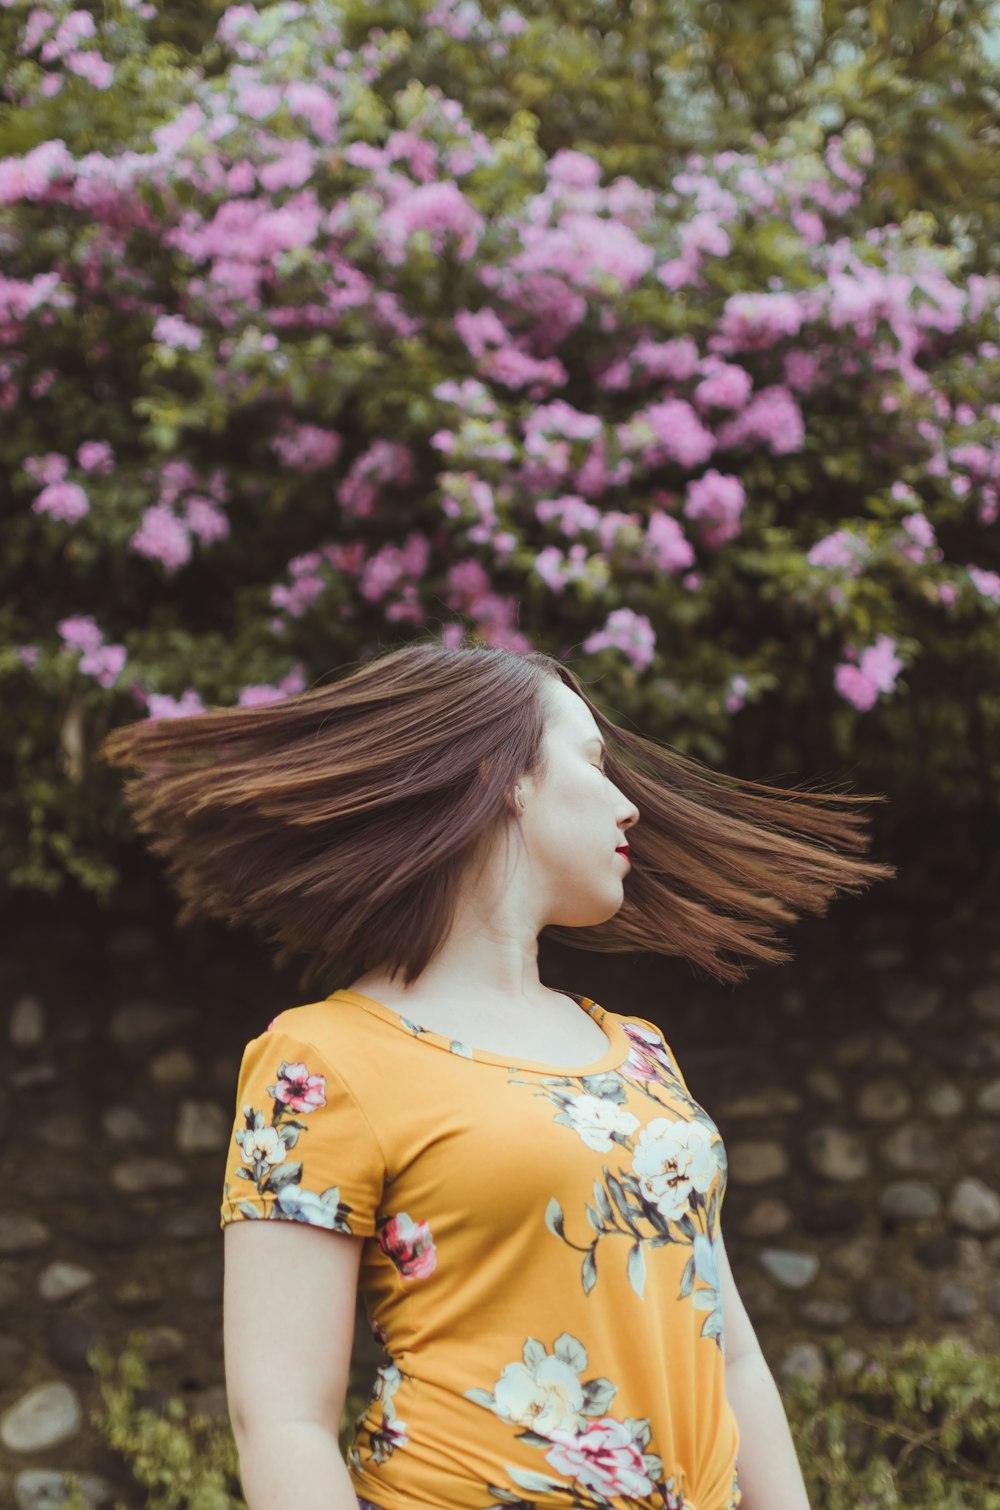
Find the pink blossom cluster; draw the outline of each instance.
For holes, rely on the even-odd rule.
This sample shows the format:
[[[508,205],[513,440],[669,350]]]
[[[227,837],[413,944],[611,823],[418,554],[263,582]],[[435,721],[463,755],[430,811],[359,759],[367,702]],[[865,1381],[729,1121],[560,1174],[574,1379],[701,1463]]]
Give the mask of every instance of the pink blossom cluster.
[[[806,561],[812,566],[828,570],[833,569],[842,570],[848,577],[856,577],[861,574],[870,555],[871,548],[866,538],[851,529],[844,527],[824,536],[813,545],[806,554]]]
[[[859,652],[852,646],[845,647],[845,660],[835,667],[834,680],[837,692],[861,712],[871,708],[882,693],[890,693],[895,689],[897,676],[903,667],[903,660],[896,655],[896,643],[892,636],[880,633],[872,645],[866,647]]]
[[[83,487],[67,476],[70,466],[69,459],[61,453],[51,452],[43,456],[29,456],[24,459],[23,468],[35,481],[43,484],[42,489],[32,502],[32,510],[61,522],[75,523],[90,512],[91,500]],[[114,470],[114,456],[111,446],[105,441],[84,441],[77,447],[76,460],[81,472],[107,475]]]
[[[311,510],[329,511],[318,544],[275,566],[271,629],[290,630],[329,591],[342,618],[357,611],[424,626],[441,603],[492,642],[526,646],[517,585],[572,600],[593,624],[583,648],[623,656],[636,671],[652,667],[673,591],[646,617],[627,605],[633,580],[648,591],[666,574],[696,595],[727,548],[775,518],[812,571],[797,578],[799,599],[852,637],[850,582],[906,560],[922,577],[929,601],[963,613],[997,601],[997,574],[975,564],[947,564],[931,518],[941,498],[954,519],[992,525],[1000,503],[1000,406],[950,402],[940,347],[980,321],[985,331],[968,360],[997,361],[998,278],[955,275],[953,259],[906,222],[856,231],[874,146],[869,132],[854,124],[803,162],[775,148],[691,155],[663,191],[605,171],[587,151],[562,148],[549,159],[478,131],[457,101],[415,79],[387,101],[378,131],[365,122],[375,86],[405,61],[408,36],[372,27],[356,51],[345,47],[336,5],[230,5],[217,27],[230,67],[186,81],[182,99],[140,149],[75,157],[57,140],[0,162],[0,202],[84,228],[79,274],[0,279],[0,405],[50,393],[59,373],[46,332],[66,309],[82,315],[100,299],[154,352],[157,385],[177,376],[215,418],[248,420],[249,470],[277,464]],[[129,521],[129,548],[175,574],[203,547],[229,537],[229,478],[173,457],[142,474],[148,492]],[[854,522],[842,515],[863,508],[851,483],[845,508],[808,492],[821,473],[809,427],[826,421],[827,388],[850,382],[872,442],[870,487],[883,512]],[[118,465],[108,441],[74,438],[75,447],[23,458],[35,513],[72,526],[111,497]],[[81,56],[98,78],[112,22],[57,5],[25,16],[20,52],[57,76]],[[517,12],[468,0],[436,0],[413,30],[440,31],[444,47],[515,48],[528,23]],[[837,666],[836,691],[860,711],[894,690],[901,668],[896,635],[884,635]],[[731,266],[774,224],[798,251],[790,276],[733,292]],[[161,288],[137,255],[153,231],[178,275]],[[743,706],[752,681],[726,664],[720,683],[730,713]],[[904,454],[920,486],[883,480],[889,459]],[[50,354],[28,373],[20,353],[35,341]],[[896,440],[879,450],[879,417],[889,415]],[[273,695],[278,684],[245,688],[249,701]]]
[[[337,500],[345,515],[357,519],[373,516],[383,489],[390,486],[402,487],[412,482],[414,477],[414,460],[412,450],[402,443],[380,439],[375,441],[356,457],[336,492]]]
[[[452,611],[472,621],[488,635],[489,643],[519,653],[529,653],[534,647],[531,640],[516,627],[519,614],[519,602],[516,597],[497,593],[485,568],[479,561],[470,558],[449,568],[446,579],[445,600]],[[461,642],[466,627],[461,622],[444,626],[441,638],[446,645]]]
[[[441,512],[450,520],[462,520],[465,536],[472,544],[489,546],[496,561],[501,564],[517,546],[518,538],[512,531],[501,528],[498,505],[508,502],[511,491],[509,487],[496,490],[485,480],[472,471],[445,471],[439,475]]]
[[[330,468],[336,463],[342,448],[342,437],[335,431],[313,424],[296,424],[288,420],[271,442],[272,448],[284,466],[304,474],[309,474]]]
[[[656,648],[656,635],[649,618],[624,606],[612,611],[608,616],[603,629],[592,632],[583,643],[584,651],[593,652],[607,649],[622,652],[636,670],[643,671],[651,664]]]
[[[228,488],[224,471],[216,468],[207,483],[203,484],[196,469],[182,459],[165,462],[160,470],[157,502],[144,509],[139,526],[130,538],[129,547],[135,553],[160,563],[171,574],[188,563],[193,551],[193,537],[206,545],[228,537],[230,530],[229,521],[221,505],[226,501]]]
[[[288,563],[288,570],[292,580],[290,585],[276,584],[270,588],[270,599],[272,606],[295,618],[301,618],[311,604],[327,590],[327,582],[323,572],[323,554],[318,551],[309,551],[293,558]],[[279,618],[273,627],[281,629],[283,621]]]
[[[260,706],[275,702],[305,690],[306,678],[304,665],[298,664],[275,684],[249,684],[241,690],[238,700],[239,706]]]
[[[430,543],[425,534],[414,531],[407,536],[402,547],[387,543],[367,559],[359,579],[358,590],[367,601],[384,603],[386,616],[392,622],[407,621],[418,624],[423,621],[423,612],[419,600],[418,586],[427,569],[431,553]]]
[[[94,677],[102,687],[109,688],[113,686],[125,665],[127,654],[124,644],[105,644],[103,632],[91,615],[70,615],[58,621],[56,628],[66,650],[81,653],[77,668],[83,673]]]
[[[36,7],[30,11],[18,48],[18,53],[23,56],[37,52],[39,60],[44,65],[60,65],[102,91],[109,88],[114,78],[114,66],[97,51],[78,45],[94,41],[97,36],[97,27],[93,15],[84,9],[71,10],[59,20],[55,12]],[[63,83],[63,78],[58,72],[42,76],[41,93],[46,98],[58,93]]]

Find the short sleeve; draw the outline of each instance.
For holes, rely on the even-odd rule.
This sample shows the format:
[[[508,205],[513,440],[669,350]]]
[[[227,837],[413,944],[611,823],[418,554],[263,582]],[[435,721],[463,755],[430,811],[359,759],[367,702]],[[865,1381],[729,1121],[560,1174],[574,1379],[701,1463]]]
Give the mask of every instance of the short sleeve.
[[[239,1073],[234,1127],[229,1146],[219,1226],[248,1218],[293,1220],[351,1235],[372,1236],[385,1182],[385,1164],[378,1141],[347,1083],[315,1046],[278,1025],[277,1018],[268,1029],[245,1045]]]

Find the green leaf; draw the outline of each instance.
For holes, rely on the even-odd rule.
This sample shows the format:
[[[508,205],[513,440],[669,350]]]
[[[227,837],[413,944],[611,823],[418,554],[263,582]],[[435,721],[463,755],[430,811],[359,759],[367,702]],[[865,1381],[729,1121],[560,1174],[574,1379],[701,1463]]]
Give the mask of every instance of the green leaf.
[[[627,1269],[628,1277],[633,1289],[640,1299],[643,1298],[644,1287],[646,1276],[646,1261],[643,1245],[640,1239],[630,1248],[627,1263]]]
[[[586,1348],[574,1335],[568,1332],[564,1332],[554,1341],[552,1353],[579,1375],[587,1367],[588,1357]]]

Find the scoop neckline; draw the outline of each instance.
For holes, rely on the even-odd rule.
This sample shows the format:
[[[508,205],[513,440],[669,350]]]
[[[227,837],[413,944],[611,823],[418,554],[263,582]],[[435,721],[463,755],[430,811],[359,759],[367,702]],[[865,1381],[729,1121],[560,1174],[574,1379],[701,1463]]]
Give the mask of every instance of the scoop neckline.
[[[619,1018],[592,999],[569,991],[559,991],[572,1000],[601,1026],[608,1040],[607,1050],[598,1060],[581,1065],[557,1066],[521,1057],[504,1055],[477,1048],[462,1041],[420,1026],[383,1002],[349,988],[342,988],[328,995],[327,1000],[342,998],[357,1004],[370,1015],[405,1033],[415,1040],[476,1062],[539,1073],[555,1077],[575,1077],[596,1075],[619,1067],[627,1057],[631,1046]]]

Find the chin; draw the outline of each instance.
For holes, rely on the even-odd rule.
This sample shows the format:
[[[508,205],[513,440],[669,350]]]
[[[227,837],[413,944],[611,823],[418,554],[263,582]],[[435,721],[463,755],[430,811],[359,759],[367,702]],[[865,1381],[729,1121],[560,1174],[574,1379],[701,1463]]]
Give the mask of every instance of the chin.
[[[606,896],[600,900],[592,899],[577,906],[563,909],[559,915],[550,919],[547,926],[580,927],[594,926],[607,922],[619,912],[624,902],[624,890],[619,887],[618,895],[613,898]]]

